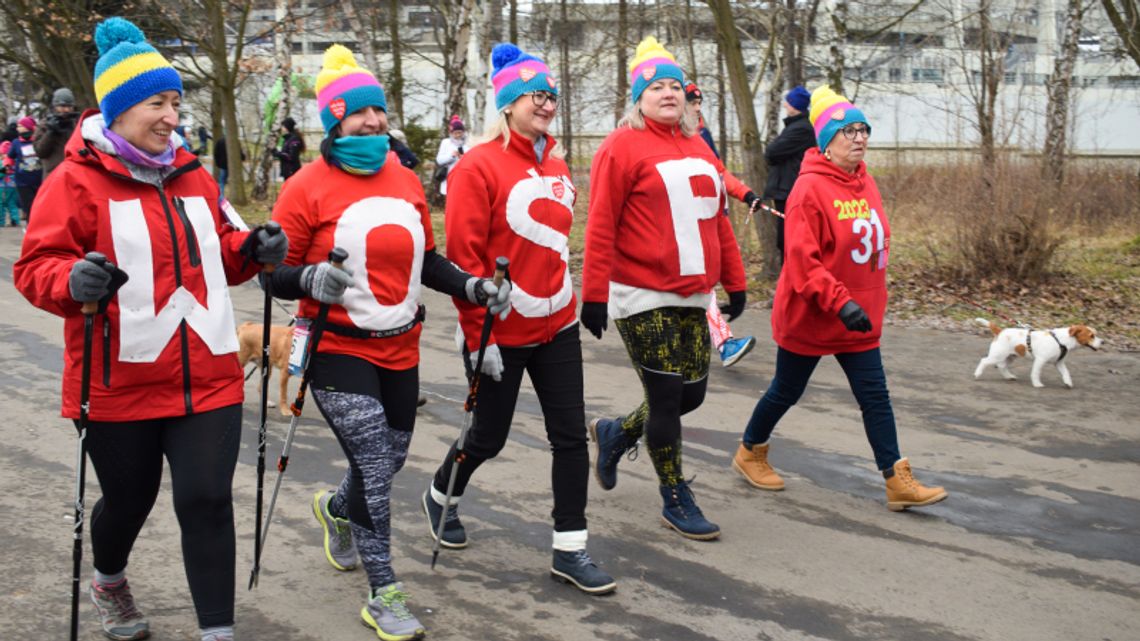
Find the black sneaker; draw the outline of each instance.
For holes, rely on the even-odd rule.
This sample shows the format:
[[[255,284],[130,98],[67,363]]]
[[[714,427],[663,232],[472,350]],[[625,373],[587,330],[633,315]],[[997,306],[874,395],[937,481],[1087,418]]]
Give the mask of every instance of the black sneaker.
[[[612,577],[599,568],[584,549],[572,551],[554,550],[551,571],[552,576],[570,584],[587,593],[597,595],[609,593],[616,589],[616,584]]]
[[[453,503],[447,511],[442,538],[440,542],[441,546],[450,549],[462,549],[468,545],[465,529],[460,520],[457,513],[457,505]],[[433,499],[430,488],[423,495],[422,505],[425,513],[428,517],[431,537],[435,541],[438,530],[443,507]]]
[[[629,452],[628,457],[631,461],[637,458],[638,441],[627,437],[621,427],[620,421],[602,418],[595,418],[589,422],[588,427],[589,435],[595,446],[595,461],[593,466],[596,479],[603,490],[611,490],[616,486],[617,472],[617,466],[622,456]]]

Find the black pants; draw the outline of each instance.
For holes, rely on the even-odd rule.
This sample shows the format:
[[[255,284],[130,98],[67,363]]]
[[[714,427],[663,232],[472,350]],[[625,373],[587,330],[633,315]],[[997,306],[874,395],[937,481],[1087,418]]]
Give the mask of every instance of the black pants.
[[[781,265],[783,265],[785,258],[785,248],[784,237],[785,219],[781,217],[776,217],[776,246]],[[774,200],[774,208],[780,212],[785,214],[786,200]]]
[[[585,424],[583,369],[579,325],[575,325],[557,334],[551,342],[529,347],[500,347],[504,365],[502,380],[497,382],[485,375],[481,377],[473,425],[468,433],[464,449],[466,456],[457,473],[454,496],[462,496],[472,474],[485,461],[493,458],[503,449],[508,437],[524,371],[529,375],[543,412],[547,436],[553,456],[551,475],[554,503],[552,514],[555,532],[587,530],[586,511],[589,464]],[[454,443],[445,460],[436,472],[433,484],[438,491],[446,492],[456,451]],[[464,352],[464,363],[470,362]]]
[[[17,186],[17,190],[20,207],[24,213],[26,224],[30,219],[30,209],[32,208],[34,200],[38,192],[40,185],[32,186]]]
[[[217,410],[173,418],[125,422],[90,422],[86,445],[103,494],[92,510],[90,526],[95,569],[107,575],[125,570],[134,543],[155,502],[161,484],[164,455],[170,466],[174,509],[179,522],[185,569],[200,628],[234,624],[235,538],[232,498],[232,482],[240,444],[242,406],[232,405]]]

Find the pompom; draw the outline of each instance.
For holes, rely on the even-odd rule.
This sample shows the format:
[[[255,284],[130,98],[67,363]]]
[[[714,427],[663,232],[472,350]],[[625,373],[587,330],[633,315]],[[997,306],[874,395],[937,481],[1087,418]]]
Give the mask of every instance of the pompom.
[[[326,70],[336,71],[346,69],[350,69],[358,67],[353,54],[349,49],[342,45],[338,44],[334,44],[325,51],[323,58],[323,68]]]
[[[121,17],[113,17],[104,21],[97,26],[94,37],[100,56],[104,55],[117,45],[123,42],[136,43],[145,43],[145,35],[135,24]]]
[[[501,43],[494,46],[492,53],[492,62],[493,68],[496,72],[501,69],[509,65],[525,54],[515,45],[511,43]]]
[[[640,58],[647,57],[647,54],[654,52],[668,53],[665,49],[654,36],[648,36],[638,44],[635,54],[635,58]]]

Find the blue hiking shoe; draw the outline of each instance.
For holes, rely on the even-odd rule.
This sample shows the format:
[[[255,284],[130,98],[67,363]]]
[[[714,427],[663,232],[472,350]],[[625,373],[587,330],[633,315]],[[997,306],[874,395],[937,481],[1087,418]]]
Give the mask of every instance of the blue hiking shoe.
[[[430,486],[428,490],[423,494],[422,501],[423,510],[429,519],[430,533],[433,540],[435,540],[438,532],[440,518],[444,517],[444,528],[440,542],[440,546],[451,549],[461,549],[467,547],[468,543],[464,527],[459,518],[457,511],[457,503],[453,503],[449,506],[445,517],[442,504],[438,503],[432,496],[432,490]]]
[[[695,502],[695,498],[691,489],[686,482],[682,482],[674,487],[660,486],[660,492],[664,501],[662,516],[663,525],[676,531],[686,538],[698,540],[709,540],[717,538],[720,533],[719,526],[707,520]]]
[[[595,459],[594,468],[595,476],[600,486],[605,490],[612,490],[616,485],[616,476],[617,466],[622,456],[629,450],[629,460],[636,459],[638,448],[637,440],[632,440],[623,432],[619,420],[596,418],[589,422],[589,431],[590,439],[595,443]]]
[[[723,367],[730,367],[746,355],[755,345],[755,338],[751,336],[740,338],[728,338],[722,345],[719,351]]]
[[[558,579],[571,584],[583,591],[590,594],[597,595],[609,593],[616,589],[616,583],[612,577],[599,568],[584,549],[570,551],[554,550],[551,571],[552,576]]]

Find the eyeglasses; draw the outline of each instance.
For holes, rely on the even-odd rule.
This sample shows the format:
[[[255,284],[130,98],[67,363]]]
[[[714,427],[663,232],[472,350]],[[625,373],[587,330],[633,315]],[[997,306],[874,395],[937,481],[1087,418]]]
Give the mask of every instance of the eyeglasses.
[[[847,140],[855,140],[857,136],[862,135],[865,139],[869,139],[871,132],[871,127],[868,125],[859,125],[851,124],[840,129]]]
[[[537,107],[542,107],[549,102],[552,108],[556,108],[558,99],[556,95],[543,91],[537,91],[529,94],[533,103]]]

